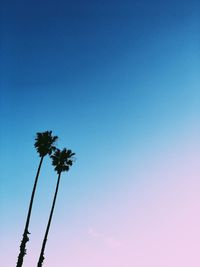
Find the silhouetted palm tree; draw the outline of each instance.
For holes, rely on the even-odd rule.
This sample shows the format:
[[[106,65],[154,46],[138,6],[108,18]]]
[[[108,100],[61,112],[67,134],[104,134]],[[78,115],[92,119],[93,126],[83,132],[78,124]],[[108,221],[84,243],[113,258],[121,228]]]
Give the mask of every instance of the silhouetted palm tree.
[[[71,165],[72,167],[73,161],[73,157],[75,154],[70,150],[64,149],[61,151],[58,149],[56,149],[55,153],[51,156],[52,160],[52,165],[56,167],[53,169],[57,172],[58,176],[58,178],[56,188],[54,195],[52,206],[50,213],[48,222],[45,234],[43,241],[39,259],[38,264],[37,266],[40,267],[42,266],[44,258],[44,252],[46,244],[50,226],[54,210],[55,204],[59,186],[61,174],[62,172],[70,170],[69,169]]]
[[[55,152],[55,148],[54,144],[58,137],[52,135],[52,131],[44,131],[46,132],[36,134],[35,143],[34,145],[40,157],[40,160],[33,188],[29,205],[29,207],[26,222],[24,230],[23,236],[20,247],[20,251],[18,256],[17,267],[21,267],[23,263],[23,259],[26,253],[26,244],[29,240],[28,234],[30,234],[28,230],[31,214],[32,207],[35,193],[38,179],[41,167],[43,160],[46,155],[51,155],[54,150]]]

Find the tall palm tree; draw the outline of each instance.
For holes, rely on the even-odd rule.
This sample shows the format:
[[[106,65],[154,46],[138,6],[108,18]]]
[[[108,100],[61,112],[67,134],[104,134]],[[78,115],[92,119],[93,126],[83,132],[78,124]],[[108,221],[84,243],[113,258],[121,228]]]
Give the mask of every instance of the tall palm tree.
[[[62,172],[67,171],[69,170],[70,166],[72,166],[74,158],[72,157],[76,154],[71,152],[73,151],[64,148],[62,151],[58,149],[56,149],[55,153],[51,156],[52,160],[52,165],[56,167],[53,169],[57,172],[58,176],[56,188],[54,195],[52,206],[50,213],[48,222],[45,234],[43,241],[39,259],[37,267],[41,267],[43,263],[44,257],[44,253],[48,235],[51,222],[54,210],[56,200],[59,186],[61,174]]]
[[[46,132],[38,133],[36,134],[35,143],[34,145],[40,157],[40,160],[33,187],[27,215],[27,217],[23,234],[23,236],[20,247],[20,250],[16,267],[21,267],[23,264],[23,259],[26,254],[26,244],[29,240],[28,234],[30,234],[28,229],[30,220],[33,202],[37,184],[38,179],[43,160],[46,155],[51,155],[54,150],[56,149],[54,145],[58,137],[52,135],[52,131],[44,131]]]

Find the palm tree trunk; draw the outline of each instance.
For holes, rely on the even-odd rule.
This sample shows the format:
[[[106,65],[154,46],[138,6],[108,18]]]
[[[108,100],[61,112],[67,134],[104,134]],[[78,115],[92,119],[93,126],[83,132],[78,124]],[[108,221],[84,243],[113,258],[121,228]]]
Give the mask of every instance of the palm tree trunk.
[[[51,210],[47,226],[45,234],[43,241],[41,250],[39,259],[37,267],[42,267],[43,261],[45,259],[44,257],[44,253],[47,240],[48,235],[51,222],[54,210],[56,200],[59,186],[60,181],[61,173],[59,173],[57,183],[55,192],[53,201]]]
[[[20,247],[20,251],[18,257],[18,259],[16,267],[21,267],[23,264],[23,259],[26,254],[26,244],[29,240],[28,234],[30,234],[28,230],[31,214],[34,197],[36,189],[38,179],[41,167],[43,160],[44,157],[41,157],[37,172],[35,179],[35,180],[31,196],[31,200],[30,200],[28,212],[25,226],[23,236]]]

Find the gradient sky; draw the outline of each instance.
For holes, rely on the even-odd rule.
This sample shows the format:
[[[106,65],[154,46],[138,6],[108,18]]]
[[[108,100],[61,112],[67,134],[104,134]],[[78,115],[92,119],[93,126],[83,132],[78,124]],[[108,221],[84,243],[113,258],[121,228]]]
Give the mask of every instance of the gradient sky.
[[[200,62],[200,23],[199,18],[200,6],[198,1],[155,1],[102,0],[96,1],[87,0],[61,1],[18,1],[8,0],[3,3],[1,11],[1,90],[0,96],[1,126],[0,136],[1,154],[0,207],[1,218],[0,239],[1,262],[4,267],[15,266],[24,225],[30,196],[39,159],[33,146],[36,132],[50,130],[60,137],[57,146],[71,148],[77,155],[77,160],[70,172],[63,174],[55,211],[46,248],[44,266],[53,267],[183,267],[200,267],[200,229],[200,80],[199,76]],[[46,157],[41,173],[35,198],[30,227],[31,236],[27,247],[28,253],[24,262],[24,267],[36,266],[56,182],[56,175]]]

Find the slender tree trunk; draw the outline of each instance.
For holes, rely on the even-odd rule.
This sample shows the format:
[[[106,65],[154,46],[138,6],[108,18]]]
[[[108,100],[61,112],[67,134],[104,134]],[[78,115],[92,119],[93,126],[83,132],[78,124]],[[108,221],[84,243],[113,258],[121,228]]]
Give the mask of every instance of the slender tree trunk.
[[[16,267],[21,267],[23,264],[23,259],[26,254],[26,244],[29,240],[28,234],[30,234],[28,230],[31,214],[34,197],[36,189],[38,179],[41,167],[44,157],[41,157],[37,172],[35,179],[35,180],[31,196],[31,200],[30,200],[28,212],[25,226],[23,236],[20,247],[20,251],[18,257],[18,259]]]
[[[41,250],[40,255],[38,262],[38,263],[37,267],[42,267],[43,261],[45,259],[44,257],[44,253],[47,240],[48,235],[51,222],[54,210],[56,200],[59,186],[60,181],[61,173],[59,173],[57,183],[55,192],[53,201],[51,210],[47,226],[45,234],[43,241]]]

